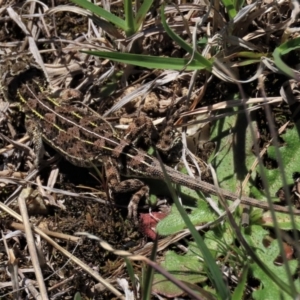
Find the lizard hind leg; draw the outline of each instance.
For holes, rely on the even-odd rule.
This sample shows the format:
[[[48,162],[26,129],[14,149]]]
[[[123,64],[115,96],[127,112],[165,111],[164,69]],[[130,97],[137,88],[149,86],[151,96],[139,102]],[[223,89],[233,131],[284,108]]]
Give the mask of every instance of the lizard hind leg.
[[[147,201],[149,197],[149,187],[143,183],[140,179],[128,179],[121,181],[119,173],[117,169],[111,160],[108,160],[105,164],[105,171],[108,182],[109,187],[111,191],[115,194],[133,193],[131,197],[130,201],[128,205],[128,218],[133,219],[136,224],[138,223],[137,211],[140,200],[144,197]]]
[[[137,179],[130,179],[120,182],[118,189],[119,188],[123,188],[123,186],[126,186],[127,190],[128,193],[131,189],[135,191],[131,197],[130,201],[128,205],[128,217],[129,219],[133,219],[135,223],[138,223],[138,215],[137,213],[138,209],[138,205],[141,199],[145,197],[147,201],[149,197],[149,187],[146,185],[141,181]]]
[[[138,205],[141,199],[144,198],[147,200],[149,197],[149,187],[142,182],[141,180],[137,179],[128,179],[123,181],[122,181],[115,185],[114,186],[110,185],[110,187],[114,194],[127,193],[133,192],[131,193],[133,193],[131,197],[130,201],[128,205],[128,218],[133,220],[136,223],[138,223]]]

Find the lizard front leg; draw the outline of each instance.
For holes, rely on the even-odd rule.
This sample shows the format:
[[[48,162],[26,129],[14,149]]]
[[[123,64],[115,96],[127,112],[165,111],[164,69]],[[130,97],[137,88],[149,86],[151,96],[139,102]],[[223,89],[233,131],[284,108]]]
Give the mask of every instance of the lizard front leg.
[[[148,147],[153,146],[165,157],[170,159],[174,153],[178,154],[182,147],[181,135],[179,131],[174,128],[174,122],[186,108],[182,107],[183,108],[178,109],[174,114],[165,119],[159,131],[157,129],[154,125],[149,117],[145,116],[141,116],[136,118],[129,126],[126,132],[124,139],[125,140],[137,147],[139,146],[139,142],[142,142],[142,148],[144,144]]]
[[[42,132],[38,123],[31,119],[26,117],[25,120],[25,124],[26,130],[32,142],[34,151],[36,155],[36,157],[34,161],[34,165],[37,167],[39,166],[41,162],[45,152],[43,143],[42,138]]]
[[[128,206],[128,218],[133,219],[136,224],[138,222],[137,211],[140,200],[144,197],[147,199],[149,198],[149,187],[142,182],[141,180],[137,179],[129,179],[121,181],[119,171],[116,166],[117,166],[117,162],[116,162],[109,156],[104,164],[105,168],[106,178],[107,176],[108,185],[113,194],[129,193],[133,193]]]
[[[149,117],[145,116],[142,116],[135,118],[126,131],[126,133],[123,139],[137,147],[140,141],[148,147],[152,145],[154,143],[156,143],[159,138],[159,134],[151,119]]]

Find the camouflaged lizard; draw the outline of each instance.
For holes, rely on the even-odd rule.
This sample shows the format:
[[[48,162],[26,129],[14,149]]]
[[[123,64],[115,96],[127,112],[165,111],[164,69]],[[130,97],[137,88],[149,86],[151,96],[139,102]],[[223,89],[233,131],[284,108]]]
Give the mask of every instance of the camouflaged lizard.
[[[74,165],[82,167],[88,167],[103,165],[109,187],[113,193],[133,193],[128,208],[128,217],[137,220],[137,208],[141,197],[149,198],[149,188],[139,178],[149,178],[165,180],[165,176],[159,161],[154,157],[150,156],[144,151],[135,146],[134,139],[142,132],[147,132],[153,126],[147,117],[138,117],[123,139],[120,137],[107,122],[90,110],[73,105],[71,100],[79,98],[80,92],[75,90],[65,90],[57,97],[51,97],[50,93],[43,89],[43,73],[36,67],[27,66],[27,68],[16,75],[12,74],[5,74],[0,77],[9,79],[3,85],[6,97],[10,101],[19,101],[22,105],[22,109],[26,116],[25,123],[27,131],[31,138],[37,155],[36,165],[40,162],[43,152],[43,140]],[[241,196],[208,183],[181,173],[164,164],[165,170],[171,182],[177,184],[185,186],[194,190],[221,196],[228,200],[240,199],[241,203],[267,210],[269,207],[267,202],[259,201],[253,198]],[[289,213],[288,208],[274,204],[274,209],[280,212]],[[293,210],[295,214],[300,215],[300,210]],[[132,178],[121,180],[121,176]]]

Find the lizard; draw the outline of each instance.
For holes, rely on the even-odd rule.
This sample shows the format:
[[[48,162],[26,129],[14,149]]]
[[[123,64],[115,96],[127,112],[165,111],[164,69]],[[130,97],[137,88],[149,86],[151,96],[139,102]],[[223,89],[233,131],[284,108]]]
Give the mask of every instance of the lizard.
[[[233,201],[239,198],[241,203],[266,210],[270,209],[268,203],[246,196],[242,196],[221,188],[197,178],[193,178],[178,171],[165,164],[162,169],[160,161],[143,150],[136,147],[130,132],[122,138],[115,132],[112,126],[91,110],[74,105],[70,99],[80,97],[80,92],[76,90],[65,90],[56,97],[52,97],[51,93],[43,89],[43,85],[39,82],[44,76],[43,72],[34,65],[22,70],[13,76],[8,74],[2,75],[2,79],[7,77],[6,82],[1,84],[4,91],[5,99],[9,101],[19,101],[25,114],[25,125],[27,132],[31,138],[37,157],[34,164],[38,165],[43,155],[43,142],[48,144],[63,156],[67,160],[76,166],[90,168],[96,166],[103,165],[110,190],[114,193],[133,193],[128,206],[128,217],[137,221],[137,208],[142,197],[149,198],[149,187],[140,179],[147,178],[165,180],[165,171],[169,179],[173,183],[185,186],[196,191],[201,191],[208,194],[220,195],[225,199]],[[273,210],[284,213],[290,213],[289,208],[273,204]],[[137,119],[137,123],[141,126],[149,124],[148,119]],[[294,209],[293,214],[300,215],[300,210]],[[130,179],[120,180],[122,176]]]

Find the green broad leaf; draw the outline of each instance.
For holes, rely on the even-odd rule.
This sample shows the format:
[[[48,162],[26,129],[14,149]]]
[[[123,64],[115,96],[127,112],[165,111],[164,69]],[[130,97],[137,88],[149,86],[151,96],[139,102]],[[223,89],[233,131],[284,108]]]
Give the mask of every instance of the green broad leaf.
[[[197,43],[198,45],[198,46],[202,47],[206,46],[208,42],[208,38],[204,36],[205,37],[200,38]]]
[[[99,57],[122,63],[134,65],[151,69],[160,69],[181,70],[185,68],[188,71],[192,71],[197,70],[206,69],[206,65],[199,62],[194,59],[191,60],[187,58],[181,58],[159,57],[146,55],[142,55],[127,53],[110,52],[100,51],[81,51],[82,53],[86,53],[92,55],[99,56]]]
[[[205,242],[207,246],[215,257],[224,256],[226,256],[229,250],[230,245],[232,245],[234,241],[234,235],[230,226],[228,222],[225,222],[224,225],[220,225],[210,230],[205,233]]]
[[[259,225],[251,225],[251,226],[245,229],[244,228],[244,233],[243,235],[247,242],[250,246],[257,250],[261,247],[261,242],[269,232]]]
[[[219,184],[223,188],[233,192],[235,192],[241,188],[243,181],[248,173],[255,158],[252,152],[252,148],[253,142],[250,127],[245,121],[246,117],[244,112],[231,109],[221,112],[231,114],[231,115],[217,121],[212,124],[211,141],[216,143],[216,148],[211,158],[211,163],[215,170]],[[243,195],[249,195],[249,186],[243,189]],[[255,122],[250,123],[254,129],[256,129]],[[250,184],[254,182],[250,179]],[[253,114],[251,119],[254,119]]]
[[[264,239],[266,235],[266,231],[259,226],[254,225],[246,231],[251,232],[251,235],[245,233],[244,236],[247,240],[249,244],[255,247],[256,253],[258,256],[275,275],[288,285],[289,285],[288,278],[286,274],[286,270],[284,265],[277,265],[274,263],[280,252],[279,249],[277,240],[272,241],[269,246],[265,246]],[[260,287],[251,294],[254,299],[270,299],[274,300],[285,299],[291,299],[291,297],[283,292],[283,290],[278,287],[271,278],[266,275],[261,269],[261,268],[254,263],[249,265],[253,273],[253,277],[260,281]],[[293,275],[295,274],[298,264],[296,260],[292,260],[287,262]],[[300,284],[297,278],[294,283],[299,292],[300,290]]]
[[[194,244],[190,244],[188,253],[184,255],[177,255],[174,251],[170,251],[166,252],[164,261],[160,264],[163,268],[179,280],[187,282],[190,284],[195,284],[203,282],[208,279],[207,278],[203,269],[203,263],[201,262],[196,254],[199,253],[199,249]],[[169,280],[160,274],[156,273],[154,276],[152,291],[165,296],[171,298],[177,297],[183,294],[182,290],[180,289]]]
[[[150,207],[155,207],[158,201],[157,196],[154,194],[150,194],[149,197],[148,202],[147,202]]]
[[[281,135],[284,141],[284,145],[278,149],[281,157],[285,174],[286,180],[288,184],[293,184],[293,173],[299,171],[300,159],[299,134],[297,130],[297,125],[292,129],[288,129],[285,134]],[[277,192],[282,186],[282,175],[278,168],[269,170],[265,168],[265,172],[271,197],[275,197]],[[271,145],[268,149],[268,154],[271,159],[277,160],[276,156],[275,147]]]
[[[283,55],[287,54],[292,51],[300,48],[300,36],[296,38],[288,41],[284,43],[275,49],[273,53],[274,61],[279,70],[281,70],[283,73],[292,78],[299,81],[300,77],[300,76],[299,72],[294,71],[292,68],[285,64],[281,58]]]
[[[163,164],[161,162],[161,167],[165,177],[166,182],[170,191],[173,200],[177,208],[189,231],[194,239],[197,246],[201,251],[203,259],[206,263],[206,266],[209,271],[207,273],[212,284],[215,288],[218,295],[221,299],[230,299],[230,292],[227,285],[225,283],[219,268],[216,263],[212,255],[203,240],[203,239],[192,223],[187,213],[182,206],[174,190],[171,186],[171,183]]]
[[[158,234],[164,236],[174,234],[186,228],[186,225],[181,216],[175,205],[172,205],[172,209],[170,214],[165,218],[159,222],[156,228]],[[197,226],[212,221],[216,219],[216,215],[209,207],[207,203],[200,199],[196,208],[189,207],[191,210],[189,217],[193,225]]]
[[[285,230],[291,230],[295,229],[291,221],[291,218],[289,214],[275,212],[277,222],[280,229]],[[263,223],[263,225],[267,227],[274,227],[274,222],[271,216],[271,215],[270,211],[263,213],[263,219],[262,217]],[[300,216],[298,216],[294,215],[295,226],[297,230],[300,230]]]

